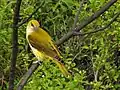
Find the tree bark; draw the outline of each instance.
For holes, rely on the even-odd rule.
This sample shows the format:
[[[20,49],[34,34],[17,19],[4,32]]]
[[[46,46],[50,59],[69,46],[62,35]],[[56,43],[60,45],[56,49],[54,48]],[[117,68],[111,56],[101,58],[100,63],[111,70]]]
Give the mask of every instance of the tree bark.
[[[12,40],[12,53],[11,62],[10,66],[11,64],[10,68],[9,81],[9,86],[8,90],[13,90],[14,88],[14,83],[15,73],[16,63],[18,48],[18,28],[16,26],[18,23],[19,18],[19,14],[21,2],[23,0],[16,0],[16,5],[14,11],[13,25],[12,29],[13,27]]]

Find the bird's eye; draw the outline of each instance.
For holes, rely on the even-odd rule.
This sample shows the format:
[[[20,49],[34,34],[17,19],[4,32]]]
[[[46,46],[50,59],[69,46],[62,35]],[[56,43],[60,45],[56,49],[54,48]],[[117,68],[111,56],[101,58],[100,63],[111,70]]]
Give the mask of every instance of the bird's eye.
[[[35,24],[31,23],[31,26],[34,27],[34,25]]]

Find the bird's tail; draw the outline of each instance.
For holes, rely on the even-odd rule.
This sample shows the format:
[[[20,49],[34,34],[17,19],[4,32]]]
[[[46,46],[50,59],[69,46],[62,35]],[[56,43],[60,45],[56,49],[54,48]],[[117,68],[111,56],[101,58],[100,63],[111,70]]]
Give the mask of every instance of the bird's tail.
[[[54,59],[54,61],[58,66],[61,71],[66,77],[71,75],[65,67],[64,64],[63,64],[59,61],[56,59]]]

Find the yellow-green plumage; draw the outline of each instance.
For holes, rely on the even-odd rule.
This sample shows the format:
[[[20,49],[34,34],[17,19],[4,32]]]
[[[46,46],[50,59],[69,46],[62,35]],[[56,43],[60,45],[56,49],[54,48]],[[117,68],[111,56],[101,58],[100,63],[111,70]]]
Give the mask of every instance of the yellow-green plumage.
[[[43,60],[50,59],[54,61],[54,63],[55,63],[57,64],[59,68],[65,76],[66,76],[70,75],[66,68],[65,67],[59,60],[61,57],[57,49],[52,41],[52,39],[47,32],[42,29],[39,24],[38,21],[34,20],[31,20],[28,24],[26,33],[26,37],[29,44],[34,54],[39,60]]]

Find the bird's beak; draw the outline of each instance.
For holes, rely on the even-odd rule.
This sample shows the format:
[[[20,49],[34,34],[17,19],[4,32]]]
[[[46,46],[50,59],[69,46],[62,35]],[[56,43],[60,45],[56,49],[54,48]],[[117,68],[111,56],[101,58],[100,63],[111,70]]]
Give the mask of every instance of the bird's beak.
[[[38,30],[39,27],[34,27],[35,32],[37,30]]]

